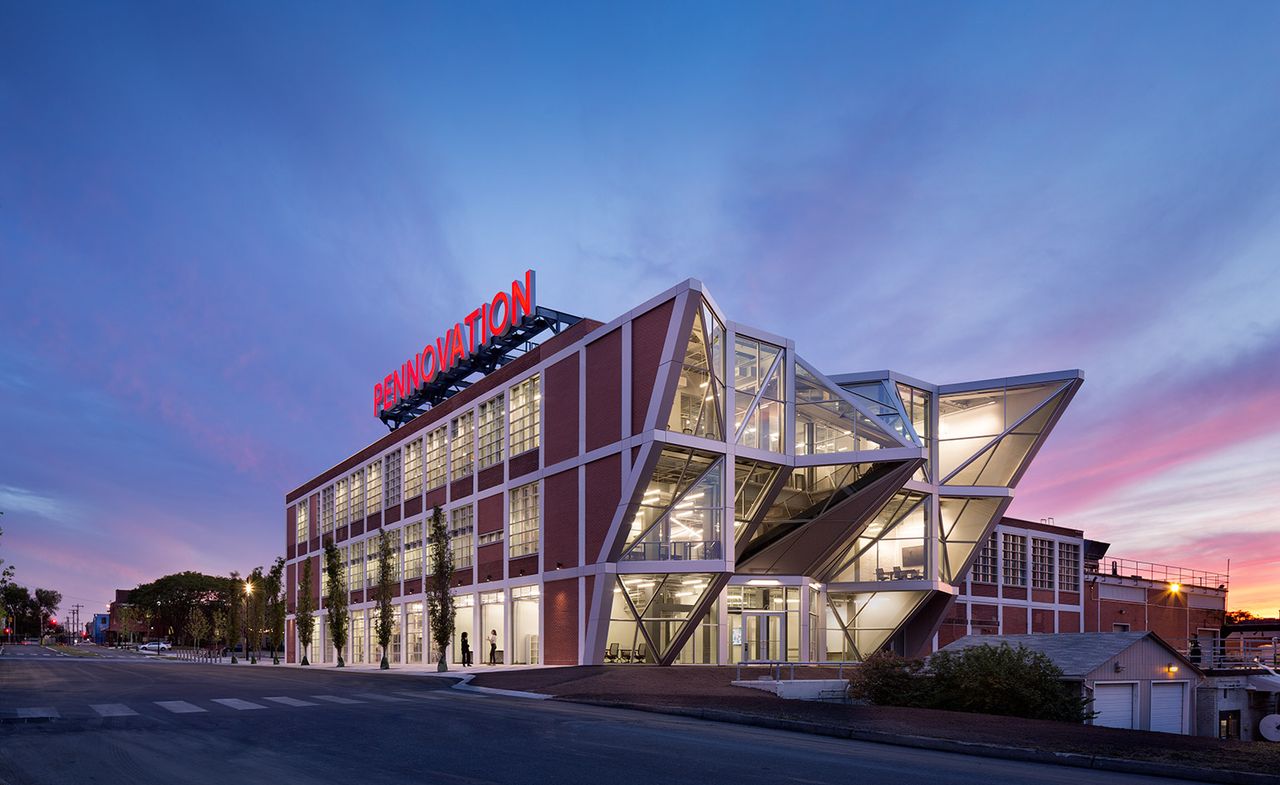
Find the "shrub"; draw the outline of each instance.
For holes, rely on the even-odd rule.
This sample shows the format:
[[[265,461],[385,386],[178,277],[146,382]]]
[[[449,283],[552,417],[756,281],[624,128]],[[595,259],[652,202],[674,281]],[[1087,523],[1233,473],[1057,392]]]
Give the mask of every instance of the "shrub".
[[[1086,702],[1077,689],[1062,682],[1062,673],[1047,656],[1020,645],[1015,648],[1001,642],[1000,646],[984,645],[971,647],[963,650],[938,652],[929,658],[928,667],[931,677],[931,706],[941,709],[1083,723],[1090,715]]]
[[[971,647],[960,651],[937,652],[926,661],[904,658],[888,652],[878,652],[867,658],[851,677],[851,695],[878,705],[933,708],[948,710],[1082,723],[1092,715],[1077,689],[1062,681],[1062,673],[1048,657],[1021,645],[1015,648],[1003,643]]]
[[[850,679],[851,696],[879,705],[912,706],[924,706],[929,680],[922,672],[924,664],[921,660],[904,658],[887,651],[872,653],[854,672]]]

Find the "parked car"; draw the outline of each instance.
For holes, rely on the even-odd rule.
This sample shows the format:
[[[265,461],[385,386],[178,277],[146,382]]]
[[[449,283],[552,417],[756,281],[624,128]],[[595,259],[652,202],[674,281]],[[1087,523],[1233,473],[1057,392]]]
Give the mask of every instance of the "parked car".
[[[159,641],[152,641],[138,646],[138,651],[143,652],[148,652],[157,653],[169,650],[172,648],[170,644]]]

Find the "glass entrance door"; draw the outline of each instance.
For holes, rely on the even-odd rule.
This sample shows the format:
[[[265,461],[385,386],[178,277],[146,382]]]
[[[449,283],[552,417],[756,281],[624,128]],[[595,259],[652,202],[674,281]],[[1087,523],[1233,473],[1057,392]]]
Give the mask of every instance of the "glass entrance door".
[[[785,641],[785,612],[766,612],[744,611],[742,615],[743,635],[743,647],[742,662],[779,661],[784,659],[786,650]]]

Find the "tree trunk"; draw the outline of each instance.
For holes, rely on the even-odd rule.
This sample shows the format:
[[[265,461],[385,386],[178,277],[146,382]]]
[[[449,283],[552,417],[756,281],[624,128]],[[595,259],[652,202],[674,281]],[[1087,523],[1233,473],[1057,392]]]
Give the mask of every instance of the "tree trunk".
[[[389,669],[389,662],[385,652],[385,650],[380,664],[380,669]]]
[[[344,660],[340,652],[337,658],[337,665],[336,667],[340,668],[344,667]]]
[[[448,668],[446,658],[443,654],[439,658],[437,668],[437,672],[447,672]]]

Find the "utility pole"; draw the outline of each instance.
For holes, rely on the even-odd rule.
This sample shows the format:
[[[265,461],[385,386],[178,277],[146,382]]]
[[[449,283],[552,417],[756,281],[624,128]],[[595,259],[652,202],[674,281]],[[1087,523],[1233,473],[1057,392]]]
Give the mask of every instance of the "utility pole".
[[[71,607],[73,621],[73,625],[71,628],[73,637],[67,642],[71,644],[73,640],[78,640],[81,636],[82,629],[80,625],[80,610],[84,605],[77,603]]]

